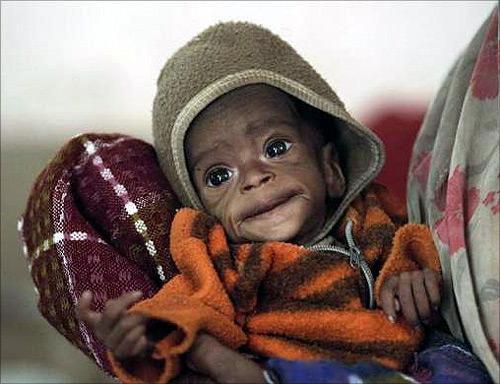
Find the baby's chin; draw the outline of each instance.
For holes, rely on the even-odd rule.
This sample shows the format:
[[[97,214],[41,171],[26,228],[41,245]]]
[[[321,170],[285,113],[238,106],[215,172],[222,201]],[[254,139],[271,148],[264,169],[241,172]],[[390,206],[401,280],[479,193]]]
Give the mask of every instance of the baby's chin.
[[[238,242],[261,242],[270,241],[289,242],[297,236],[286,233],[283,233],[278,231],[271,233],[257,233],[259,232],[246,234],[240,238]]]

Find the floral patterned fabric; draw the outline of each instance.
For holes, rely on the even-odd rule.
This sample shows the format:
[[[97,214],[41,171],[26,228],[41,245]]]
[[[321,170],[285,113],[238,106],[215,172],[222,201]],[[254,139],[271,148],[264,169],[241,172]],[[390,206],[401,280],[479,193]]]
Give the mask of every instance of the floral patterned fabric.
[[[499,235],[500,192],[499,187],[499,128],[498,85],[499,73],[498,6],[483,25],[449,73],[429,110],[415,144],[413,152],[408,183],[408,211],[410,221],[428,224],[432,229],[434,240],[439,251],[444,280],[443,315],[453,334],[458,338],[470,344],[473,350],[481,359],[495,382],[499,382]]]

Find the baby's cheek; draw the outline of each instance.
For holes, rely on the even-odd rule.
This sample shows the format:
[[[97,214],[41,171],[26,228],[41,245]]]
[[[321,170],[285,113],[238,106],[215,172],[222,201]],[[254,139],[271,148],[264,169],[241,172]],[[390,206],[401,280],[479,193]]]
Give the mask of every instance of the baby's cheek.
[[[225,203],[224,198],[224,192],[222,189],[212,188],[207,188],[205,187],[199,194],[201,200],[206,212],[211,215],[220,219],[221,215],[220,213]]]
[[[243,242],[245,238],[244,236],[235,224],[233,220],[230,219],[232,218],[227,217],[226,218],[220,219],[219,220],[221,223],[224,229],[224,231],[226,235],[227,240],[231,243],[239,243]]]
[[[309,174],[312,172],[316,174],[321,171],[318,162],[314,153],[309,153],[304,149],[299,151],[294,154],[286,159],[281,165],[284,171],[289,174]]]
[[[237,238],[237,229],[234,220],[234,204],[228,196],[221,196],[215,201],[208,202],[205,206],[208,213],[217,219],[221,223],[224,228],[229,239],[233,241]]]

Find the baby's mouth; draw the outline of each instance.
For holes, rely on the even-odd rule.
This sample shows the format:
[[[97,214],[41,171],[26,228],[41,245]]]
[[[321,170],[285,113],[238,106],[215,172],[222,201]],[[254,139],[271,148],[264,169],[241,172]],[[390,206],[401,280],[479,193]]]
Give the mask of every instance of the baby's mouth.
[[[263,218],[267,214],[269,214],[276,209],[279,208],[287,203],[298,194],[296,192],[290,192],[271,199],[267,199],[260,202],[256,204],[251,208],[245,211],[242,215],[242,220],[240,221],[253,220],[259,218]]]

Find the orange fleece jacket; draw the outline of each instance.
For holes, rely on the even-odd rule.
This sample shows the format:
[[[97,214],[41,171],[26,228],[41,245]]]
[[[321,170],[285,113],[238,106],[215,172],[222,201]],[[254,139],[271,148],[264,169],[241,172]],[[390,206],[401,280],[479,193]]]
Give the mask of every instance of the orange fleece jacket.
[[[135,367],[124,366],[109,353],[113,368],[118,378],[124,382],[168,382],[181,371],[180,356],[187,351],[200,331],[213,335],[230,348],[236,349],[243,346],[254,353],[262,356],[297,360],[336,359],[349,363],[365,360],[375,361],[395,369],[404,369],[424,336],[401,319],[395,324],[390,323],[381,309],[369,310],[364,308],[360,294],[360,271],[350,266],[349,261],[344,255],[318,253],[293,244],[278,242],[252,243],[230,248],[223,227],[214,219],[201,212],[190,209],[182,209],[176,214],[171,231],[171,253],[180,273],[162,287],[156,295],[133,306],[130,310],[175,325],[175,330],[156,344],[152,358]],[[343,235],[347,221],[352,220],[354,238],[371,268],[379,270],[374,284],[377,302],[384,282],[394,274],[424,268],[440,271],[438,255],[427,227],[415,224],[397,225],[405,220],[405,207],[394,199],[382,185],[372,184],[352,204],[335,230],[335,235]]]

